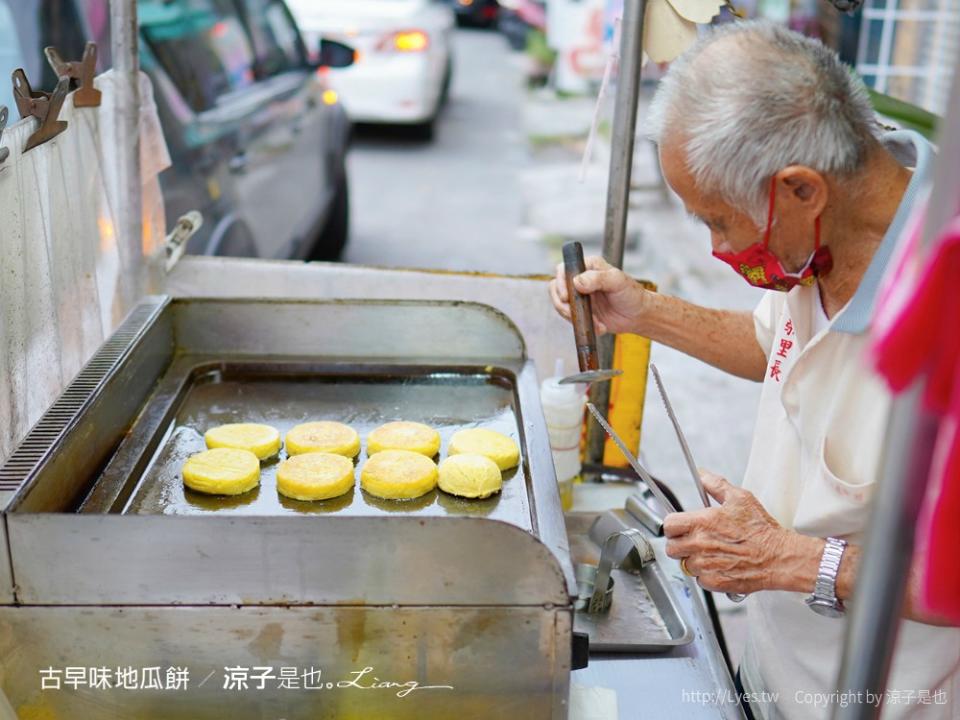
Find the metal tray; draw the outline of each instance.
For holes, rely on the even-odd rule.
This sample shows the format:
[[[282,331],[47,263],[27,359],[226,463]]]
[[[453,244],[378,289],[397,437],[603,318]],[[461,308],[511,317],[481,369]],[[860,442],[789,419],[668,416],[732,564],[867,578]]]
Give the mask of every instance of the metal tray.
[[[98,506],[104,494],[95,492],[81,508],[81,512],[119,511],[130,514],[226,514],[249,515],[320,514],[357,515],[408,514],[437,516],[468,515],[506,521],[529,531],[533,529],[526,475],[522,464],[505,474],[503,492],[483,500],[466,500],[436,490],[410,501],[394,501],[375,498],[358,487],[343,496],[322,502],[302,502],[283,497],[276,491],[276,468],[286,456],[285,450],[262,465],[260,487],[236,497],[208,496],[183,487],[181,468],[188,456],[205,449],[203,432],[218,424],[236,422],[262,422],[276,427],[283,437],[295,424],[316,420],[335,420],[347,423],[359,432],[365,448],[367,433],[386,421],[405,420],[423,422],[439,430],[442,442],[439,458],[446,457],[450,436],[459,429],[474,427],[491,428],[519,441],[513,384],[509,377],[483,368],[461,368],[439,372],[421,367],[352,365],[345,368],[293,362],[193,362],[185,357],[175,364],[161,384],[178,388],[170,422],[157,427],[157,437],[146,441],[157,448],[142,474],[127,475],[128,454],[136,451],[134,444],[118,454],[103,473],[101,482],[129,484],[109,509]],[[130,437],[150,435],[149,420],[145,415],[133,429]],[[367,456],[363,450],[357,460],[361,466]]]
[[[574,620],[574,631],[589,634],[590,652],[633,653],[651,653],[662,652],[691,642],[694,636],[681,613],[659,564],[655,561],[638,568],[630,567],[615,568],[612,572],[614,582],[612,603],[608,612],[600,616],[577,611]],[[601,545],[610,533],[629,527],[616,514],[567,513],[566,521],[573,563],[598,564]]]

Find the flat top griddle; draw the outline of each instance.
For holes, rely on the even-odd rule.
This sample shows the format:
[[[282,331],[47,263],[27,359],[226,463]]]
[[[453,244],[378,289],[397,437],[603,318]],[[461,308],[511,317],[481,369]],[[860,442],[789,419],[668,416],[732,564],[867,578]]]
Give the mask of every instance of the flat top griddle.
[[[256,363],[228,363],[216,369],[192,373],[172,421],[162,430],[163,438],[145,471],[138,480],[122,513],[276,515],[305,514],[375,515],[379,514],[466,515],[503,520],[532,530],[526,479],[522,465],[504,474],[503,492],[483,500],[465,500],[437,490],[410,501],[384,500],[368,494],[359,487],[360,468],[367,459],[366,440],[370,431],[389,420],[419,421],[437,429],[443,442],[437,459],[446,458],[450,437],[461,428],[485,427],[519,440],[512,389],[506,379],[479,372],[435,372],[402,376],[395,367],[390,375],[346,375],[287,366],[284,373]],[[266,423],[279,429],[282,438],[295,424],[318,420],[334,420],[346,423],[359,432],[363,446],[356,462],[357,487],[343,496],[324,501],[307,502],[288,499],[276,491],[276,473],[279,463],[287,457],[283,447],[277,456],[262,463],[260,487],[235,497],[200,494],[184,487],[180,468],[189,456],[206,449],[202,433],[218,424],[240,422]]]
[[[0,600],[14,595],[23,604],[214,604],[525,605],[570,605],[576,589],[536,375],[516,328],[504,316],[482,305],[425,301],[341,301],[161,299],[147,301],[126,320],[0,469],[0,497],[10,561],[5,574],[0,557]],[[312,503],[284,499],[275,488],[278,458],[263,465],[260,488],[235,498],[206,496],[184,489],[181,465],[192,452],[204,450],[203,433],[216,424],[245,421],[270,423],[284,433],[300,422],[326,419],[346,422],[359,432],[365,447],[371,429],[390,420],[420,421],[435,427],[443,437],[439,460],[446,457],[451,436],[460,428],[489,427],[515,439],[521,449],[521,467],[506,474],[502,493],[481,501],[459,499],[436,491],[414,501],[383,501],[365,494],[357,484],[344,498]],[[465,569],[464,549],[475,549]]]

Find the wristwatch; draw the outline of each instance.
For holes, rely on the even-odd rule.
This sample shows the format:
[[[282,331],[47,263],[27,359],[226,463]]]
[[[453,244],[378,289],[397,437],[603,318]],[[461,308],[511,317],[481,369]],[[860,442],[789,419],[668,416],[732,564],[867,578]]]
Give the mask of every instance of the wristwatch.
[[[838,538],[828,537],[824,548],[813,593],[805,599],[806,604],[815,612],[826,617],[837,618],[842,617],[845,613],[844,603],[836,596],[836,584],[840,565],[847,542]]]

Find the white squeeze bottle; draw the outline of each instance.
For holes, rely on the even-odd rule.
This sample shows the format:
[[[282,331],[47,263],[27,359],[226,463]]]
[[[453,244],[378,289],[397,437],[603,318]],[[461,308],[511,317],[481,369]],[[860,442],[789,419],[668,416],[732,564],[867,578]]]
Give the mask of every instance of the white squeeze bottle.
[[[557,359],[555,366],[555,377],[545,379],[541,386],[541,401],[548,430],[549,438],[558,481],[562,507],[565,511],[571,509],[573,501],[573,482],[581,474],[580,442],[586,398],[583,386],[575,384],[560,385],[559,381],[563,376],[563,359]]]

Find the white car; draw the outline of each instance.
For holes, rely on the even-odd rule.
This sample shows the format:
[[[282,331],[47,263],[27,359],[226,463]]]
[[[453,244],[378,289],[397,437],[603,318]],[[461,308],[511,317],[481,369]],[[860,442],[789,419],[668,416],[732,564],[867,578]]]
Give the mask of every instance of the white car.
[[[317,49],[322,37],[340,42],[355,48],[355,61],[350,67],[324,70],[329,86],[338,93],[348,116],[355,122],[391,123],[418,125],[427,137],[432,136],[433,124],[446,98],[452,74],[452,34],[456,19],[446,0],[287,0],[302,30],[307,48]]]

